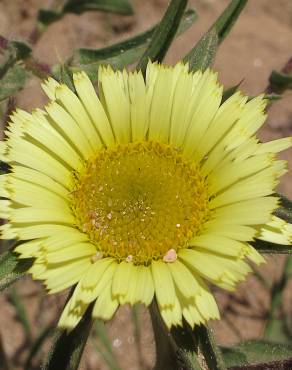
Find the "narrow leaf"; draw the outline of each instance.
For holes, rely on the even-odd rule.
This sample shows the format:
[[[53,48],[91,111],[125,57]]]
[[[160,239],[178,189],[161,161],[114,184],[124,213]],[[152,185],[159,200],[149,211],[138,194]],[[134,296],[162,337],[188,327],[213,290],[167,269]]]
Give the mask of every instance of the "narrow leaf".
[[[270,308],[265,328],[264,335],[265,339],[275,342],[286,342],[292,339],[288,329],[287,324],[286,317],[283,311],[281,312],[284,291],[286,287],[292,272],[292,257],[290,256],[286,258],[284,269],[281,277],[273,286],[271,290]],[[279,314],[282,313],[281,317]]]
[[[190,70],[205,69],[212,64],[218,47],[225,38],[229,33],[234,24],[247,2],[247,0],[232,0],[223,12],[207,32],[194,47],[184,58],[184,62],[189,62],[190,66]]]
[[[10,299],[13,305],[18,319],[22,325],[23,328],[26,336],[29,342],[31,341],[32,337],[31,333],[31,329],[27,313],[26,308],[22,301],[22,300],[17,291],[14,287],[13,287],[10,292]]]
[[[65,330],[58,330],[56,334],[54,342],[51,348],[45,363],[42,368],[42,370],[54,370],[58,369],[67,370],[77,370],[81,359],[82,354],[88,338],[92,325],[93,321],[91,315],[92,310],[93,306],[90,305],[83,317],[79,323],[70,333]]]
[[[29,57],[32,51],[30,47],[26,44],[22,42],[16,41],[10,41],[5,38],[2,36],[0,36],[0,50],[2,54],[12,62],[17,62],[15,61],[23,60]]]
[[[44,329],[43,329],[34,342],[31,347],[24,366],[24,370],[31,370],[32,366],[32,362],[37,353],[40,351],[45,340],[53,333],[54,329],[54,328],[51,324]]]
[[[65,84],[74,92],[76,92],[73,80],[73,76],[72,72],[68,66],[67,64],[62,64],[58,65],[54,68],[53,73],[54,78],[60,82]]]
[[[28,73],[20,62],[20,61],[28,58],[31,54],[31,50],[26,44],[16,41],[10,41],[1,36],[0,37],[0,101],[1,101],[16,93],[18,91],[24,86]]]
[[[80,48],[75,51],[75,58],[78,58],[80,63],[83,64],[92,63],[109,59],[119,56],[120,54],[124,54],[137,48],[141,48],[141,50],[137,51],[137,55],[141,56],[149,43],[150,43],[152,37],[158,26],[159,25],[155,25],[155,26],[142,33],[135,36],[126,40],[101,49],[92,49]],[[184,32],[194,23],[197,18],[197,14],[193,9],[188,9],[184,14],[181,20],[177,33],[179,35]],[[130,63],[134,62],[136,60],[130,60]]]
[[[98,320],[97,319],[94,326],[94,330],[99,340],[100,344],[99,346],[96,342],[97,341],[93,341],[94,346],[103,358],[106,363],[110,369],[111,370],[121,370],[119,366],[116,358],[113,352],[112,345],[107,332],[105,325],[102,321]]]
[[[189,68],[194,71],[200,69],[204,70],[213,63],[216,53],[218,45],[218,35],[215,29],[212,29],[206,33],[199,41],[196,45],[194,49],[193,49],[184,57],[183,61],[189,63]]]
[[[68,0],[60,11],[53,10],[41,9],[38,14],[38,22],[44,26],[47,26],[63,17],[65,14],[70,13],[81,14],[87,11],[101,11],[121,14],[122,15],[133,15],[133,9],[130,3],[126,0],[72,0]]]
[[[13,283],[19,279],[24,276],[25,272],[31,267],[32,263],[32,259],[18,259],[17,255],[11,251],[7,251],[0,255],[0,291],[6,288]]]
[[[269,82],[272,89],[272,91],[273,91],[279,94],[282,94],[285,90],[292,89],[292,75],[286,74],[281,72],[273,71],[272,72],[269,78]]]
[[[194,340],[192,332],[187,324],[182,328],[174,328],[169,332],[162,319],[155,299],[150,306],[150,312],[156,347],[156,362],[154,370],[178,370],[182,369],[193,370],[202,370],[197,357],[197,346]]]
[[[152,61],[156,61],[161,62],[169,48],[175,36],[179,26],[180,22],[185,10],[187,4],[187,0],[172,0],[165,13],[160,23],[154,33],[150,43],[140,60],[137,66],[137,69],[141,69],[144,73],[146,69],[149,59]]]
[[[280,199],[280,206],[274,213],[277,217],[281,218],[287,222],[292,223],[292,202],[286,197],[280,194],[277,194],[277,195]]]
[[[28,74],[24,67],[23,66],[19,64],[15,64],[15,65],[8,69],[6,73],[4,74],[0,80],[0,101],[2,101],[7,98],[14,94],[23,88],[25,84]]]
[[[282,245],[269,242],[257,239],[252,243],[252,244],[255,249],[261,253],[266,254],[288,254],[288,255],[292,254],[292,249],[290,245]]]
[[[238,83],[238,84],[231,87],[227,89],[223,92],[222,100],[221,104],[234,94],[236,91],[237,93],[237,91],[243,80]]]
[[[156,25],[150,29],[136,36],[110,46],[99,49],[77,49],[74,54],[74,60],[72,65],[86,71],[93,82],[97,79],[97,71],[100,64],[109,64],[117,69],[121,69],[130,64],[134,63],[142,56],[150,42],[153,35],[158,26]],[[179,35],[189,28],[194,23],[197,18],[197,13],[193,10],[189,9],[184,14],[181,20],[177,34]]]
[[[259,369],[271,369],[268,365],[270,363],[281,360],[284,360],[292,357],[292,344],[285,344],[273,343],[266,341],[248,341],[240,344],[236,346],[228,348],[221,348],[227,367],[229,368],[237,366],[244,366],[248,365],[265,363],[268,367],[259,367]]]
[[[219,45],[224,39],[228,35],[240,14],[246,5],[247,4],[247,0],[231,0],[230,3],[223,12],[220,16],[215,22],[212,27],[216,29],[218,36]]]
[[[80,14],[86,11],[94,11],[98,10],[108,12],[118,13],[124,15],[129,15],[133,14],[133,9],[130,3],[126,0],[82,0],[84,1],[76,0],[69,0],[64,7],[64,12],[70,12]]]

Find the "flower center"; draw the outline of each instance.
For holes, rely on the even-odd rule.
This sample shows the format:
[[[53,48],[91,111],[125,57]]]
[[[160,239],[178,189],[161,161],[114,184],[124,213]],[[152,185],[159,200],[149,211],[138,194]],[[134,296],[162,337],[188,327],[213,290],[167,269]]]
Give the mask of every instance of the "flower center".
[[[200,231],[208,215],[208,195],[206,183],[200,173],[198,166],[184,160],[181,154],[171,146],[154,142],[144,142],[142,143],[133,143],[99,151],[94,159],[89,160],[83,172],[76,175],[72,192],[72,203],[78,225],[82,231],[88,233],[92,242],[97,245],[97,249],[104,256],[111,256],[119,260],[132,261],[136,264],[148,264],[154,259],[162,259],[169,254],[170,249],[174,254],[179,248],[187,246],[190,239]]]

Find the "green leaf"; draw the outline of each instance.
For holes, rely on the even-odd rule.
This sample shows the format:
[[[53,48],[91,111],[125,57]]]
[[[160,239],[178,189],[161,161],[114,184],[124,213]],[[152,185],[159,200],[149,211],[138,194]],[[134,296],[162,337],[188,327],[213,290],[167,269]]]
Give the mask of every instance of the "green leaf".
[[[267,365],[273,362],[283,360],[292,357],[292,344],[285,344],[273,343],[266,341],[248,341],[240,344],[236,346],[228,348],[224,347],[221,348],[225,362],[228,368],[231,367],[265,363]],[[268,365],[267,367],[259,367],[260,370],[269,369]]]
[[[136,36],[104,48],[98,49],[87,49],[83,48],[75,50],[73,65],[87,72],[92,80],[94,82],[97,78],[97,71],[100,64],[109,64],[117,69],[121,69],[128,65],[137,61],[143,54],[149,44],[154,33],[157,28],[157,25],[150,29]],[[193,10],[189,9],[184,14],[181,20],[177,34],[179,35],[189,28],[194,23],[197,18],[197,13]]]
[[[274,213],[276,216],[286,221],[287,222],[292,223],[292,202],[286,197],[280,194],[277,194],[277,195],[280,199],[280,206]]]
[[[68,0],[60,11],[52,10],[41,9],[38,14],[38,22],[45,26],[46,26],[58,20],[68,13],[81,14],[87,11],[101,11],[121,14],[122,15],[133,15],[133,9],[130,3],[126,0]]]
[[[55,338],[45,363],[42,368],[42,370],[54,370],[58,369],[67,370],[77,370],[81,359],[82,354],[88,338],[92,325],[93,321],[91,315],[93,305],[91,304],[88,308],[86,312],[81,320],[77,326],[70,332],[64,330],[58,329]]]
[[[218,47],[225,38],[229,33],[234,24],[247,2],[247,0],[232,0],[223,12],[207,32],[194,47],[184,58],[184,62],[189,62],[190,66],[190,70],[205,69],[212,64]]]
[[[20,63],[20,61],[28,58],[31,54],[31,50],[26,44],[16,41],[9,41],[1,36],[0,37],[0,52],[1,56],[0,73],[0,101],[5,99],[14,94],[21,89],[22,89],[26,81],[28,74],[24,67]]]
[[[255,241],[251,243],[255,249],[261,253],[268,254],[288,254],[288,255],[292,254],[292,247],[289,245],[282,245],[269,242],[257,239]]]
[[[65,14],[64,12],[60,11],[61,12],[57,11],[48,9],[40,9],[38,13],[38,21],[41,25],[46,26],[58,20],[64,16]]]
[[[15,65],[8,69],[6,73],[4,74],[0,80],[0,101],[2,101],[7,98],[14,94],[23,88],[26,82],[26,80],[29,74],[28,73],[23,66],[19,64],[15,64]]]
[[[82,0],[84,1],[76,0],[69,0],[63,8],[65,12],[70,12],[80,14],[85,11],[94,11],[98,10],[108,12],[118,13],[124,15],[133,15],[133,9],[130,3],[126,0]]]
[[[187,4],[187,0],[171,0],[171,1],[161,21],[155,31],[153,35],[150,43],[141,58],[137,66],[137,69],[141,69],[144,74],[149,60],[161,62],[169,48],[176,34]]]
[[[273,91],[279,94],[282,94],[285,90],[292,89],[292,75],[289,75],[281,72],[273,71],[272,72],[269,78],[269,82],[272,90]]]
[[[29,342],[31,341],[32,337],[31,333],[31,329],[25,305],[23,304],[22,300],[17,291],[14,287],[13,287],[10,292],[10,299],[13,305],[18,319],[22,325],[23,328],[26,336]]]
[[[193,49],[184,57],[183,61],[189,63],[190,70],[194,71],[199,69],[204,70],[213,63],[216,53],[218,46],[218,35],[215,29],[212,29],[206,33],[199,41],[196,45],[194,49]]]
[[[277,281],[274,284],[271,291],[270,308],[266,324],[265,329],[264,335],[265,339],[275,342],[287,342],[291,339],[291,335],[287,326],[286,316],[281,308],[282,308],[283,296],[288,281],[291,276],[292,272],[292,257],[287,257],[285,263],[284,269],[281,278]]]
[[[32,259],[19,259],[15,253],[11,251],[7,251],[0,255],[0,291],[6,288],[13,283],[19,279],[24,276],[25,272],[31,267],[32,263]]]
[[[61,65],[56,65],[53,71],[53,77],[61,83],[63,83],[67,85],[72,91],[76,93],[76,92],[73,80],[73,76],[72,72],[68,66],[67,64],[59,64]]]
[[[159,311],[156,300],[153,300],[150,306],[150,310],[151,318],[155,341],[156,351],[156,361],[154,370],[178,370],[182,369],[193,370],[202,370],[197,357],[197,346],[194,340],[193,334],[190,328],[187,324],[182,328],[178,327],[176,328],[172,328],[171,332],[167,329]]]
[[[40,351],[45,340],[53,333],[54,329],[54,328],[51,324],[44,329],[43,329],[34,342],[31,347],[24,366],[24,370],[31,370],[32,368],[32,362],[37,353]]]
[[[22,42],[16,41],[10,41],[5,38],[2,36],[0,36],[0,46],[1,54],[2,52],[4,58],[9,59],[10,62],[15,62],[21,60],[23,60],[29,57],[32,51],[30,47],[26,44]]]
[[[227,89],[223,92],[222,100],[221,104],[234,94],[238,89],[242,82],[241,80],[238,84]]]
[[[121,369],[118,364],[117,360],[113,352],[112,345],[107,332],[105,325],[102,321],[98,320],[95,323],[94,328],[93,328],[95,333],[99,340],[100,343],[99,346],[93,338],[93,344],[95,348],[100,354],[103,358],[105,362],[108,366],[110,370],[121,370]]]

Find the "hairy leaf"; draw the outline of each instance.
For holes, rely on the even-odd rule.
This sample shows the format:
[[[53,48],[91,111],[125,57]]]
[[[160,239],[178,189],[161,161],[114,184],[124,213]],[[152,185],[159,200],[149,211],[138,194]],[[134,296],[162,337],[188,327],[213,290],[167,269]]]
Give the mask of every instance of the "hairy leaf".
[[[292,254],[292,250],[291,246],[287,245],[283,245],[272,243],[270,242],[257,239],[252,243],[251,243],[255,249],[261,253],[268,254],[288,254],[288,255]]]
[[[143,54],[149,44],[154,33],[157,28],[157,25],[144,32],[126,40],[101,49],[77,49],[74,54],[74,60],[72,65],[84,70],[89,74],[90,77],[94,82],[97,78],[97,71],[100,64],[109,64],[117,69],[121,69],[128,65],[137,61]],[[197,18],[197,13],[193,10],[189,9],[184,14],[181,20],[177,33],[179,35],[189,28],[194,23]]]
[[[90,11],[100,11],[116,13],[124,15],[129,15],[133,14],[133,9],[130,3],[126,0],[68,0],[60,11],[52,10],[41,9],[38,14],[38,20],[42,25],[46,26],[58,20],[68,13],[82,14],[83,12]]]
[[[234,367],[265,363],[265,367],[260,367],[257,369],[270,369],[268,364],[276,361],[283,360],[287,359],[292,357],[292,344],[285,344],[273,343],[266,341],[247,341],[233,347],[228,348],[224,347],[221,348],[224,358],[226,364],[229,369]]]
[[[184,58],[184,62],[189,62],[190,66],[190,70],[205,69],[212,64],[218,47],[225,38],[229,33],[234,24],[247,2],[247,0],[232,0],[223,12],[207,32],[194,47]]]
[[[25,84],[26,80],[28,76],[28,73],[23,66],[19,64],[15,64],[10,68],[8,68],[6,72],[2,77],[0,81],[0,101],[1,101],[9,97],[17,92],[23,88]]]
[[[280,194],[277,194],[277,195],[280,199],[280,206],[274,213],[277,217],[281,218],[286,221],[290,223],[292,223],[292,202],[286,197]]]
[[[56,334],[54,341],[47,358],[42,368],[44,370],[54,370],[58,369],[67,370],[76,370],[78,369],[82,354],[85,346],[92,326],[93,320],[91,316],[92,309],[93,305],[90,305],[83,317],[77,326],[70,332],[63,330],[59,329]]]
[[[19,259],[15,253],[11,251],[7,251],[0,255],[0,291],[4,289],[19,279],[24,276],[25,272],[31,267],[32,263],[32,259]]]
[[[97,344],[95,340],[93,338],[93,344],[96,349],[100,354],[108,366],[110,370],[121,370],[121,369],[113,352],[113,348],[104,323],[102,322],[103,321],[97,320],[93,328],[99,340],[100,344]]]
[[[81,64],[91,63],[105,60],[113,58],[126,53],[132,50],[141,48],[142,49],[137,51],[137,55],[141,56],[144,50],[145,50],[158,26],[156,25],[146,31],[126,40],[101,49],[94,49],[80,48],[75,51],[75,58],[78,58]],[[184,32],[194,23],[197,18],[197,13],[192,9],[188,9],[184,14],[181,20],[177,33],[179,35]],[[138,59],[130,60],[129,64],[133,62]]]
[[[25,59],[29,57],[31,53],[31,49],[25,44],[17,41],[9,41],[1,36],[0,39],[0,101],[1,101],[16,93],[18,91],[24,87],[28,73],[20,62],[20,61]]]
[[[183,61],[189,63],[190,70],[197,70],[201,69],[204,70],[213,63],[216,53],[218,46],[218,35],[215,29],[212,29],[206,33],[199,41],[196,45],[194,49],[193,49],[184,57]]]
[[[179,26],[180,22],[185,10],[187,4],[187,0],[171,0],[171,1],[160,23],[156,29],[147,48],[141,58],[137,66],[137,69],[141,69],[144,74],[149,60],[161,62],[166,54],[174,38]]]
[[[51,324],[46,327],[46,328],[42,330],[35,340],[31,347],[24,366],[24,370],[31,370],[32,366],[32,362],[37,353],[42,349],[42,346],[44,342],[47,338],[51,336],[54,330],[54,328]]]
[[[279,94],[282,94],[285,90],[292,89],[292,75],[286,74],[281,72],[273,71],[272,72],[269,78],[269,82],[273,91]]]
[[[32,337],[30,324],[25,305],[24,305],[22,300],[15,287],[13,287],[10,292],[10,300],[14,307],[17,317],[21,324],[25,333],[26,337],[29,341],[31,341]]]

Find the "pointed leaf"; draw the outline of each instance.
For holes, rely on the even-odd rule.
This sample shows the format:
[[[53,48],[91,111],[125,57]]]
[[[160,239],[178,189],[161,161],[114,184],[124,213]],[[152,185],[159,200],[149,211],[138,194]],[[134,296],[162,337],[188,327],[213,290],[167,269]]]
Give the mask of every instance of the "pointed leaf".
[[[17,254],[11,251],[7,251],[0,255],[0,291],[6,288],[13,283],[19,279],[24,276],[25,272],[31,267],[32,263],[32,259],[18,259]]]
[[[234,24],[247,2],[247,0],[232,0],[220,16],[211,27],[208,32],[204,35],[191,51],[183,58],[184,62],[189,62],[190,66],[190,70],[205,69],[210,66],[213,61],[218,47],[225,38],[229,33]]]
[[[190,70],[197,70],[201,69],[204,70],[213,63],[216,53],[218,46],[218,35],[215,29],[212,29],[206,33],[199,41],[194,49],[193,49],[184,57],[183,61],[189,63]]]
[[[160,23],[154,33],[150,43],[140,60],[137,66],[137,69],[141,69],[144,73],[146,69],[149,60],[161,62],[169,48],[177,32],[180,22],[185,10],[187,4],[187,0],[172,0],[169,5]]]
[[[76,370],[78,369],[82,354],[88,338],[93,322],[91,315],[93,305],[90,305],[87,310],[83,317],[77,326],[70,332],[68,332],[65,330],[58,329],[53,343],[45,363],[42,368],[42,370],[54,370],[58,369],[67,370]]]
[[[66,13],[70,13],[81,14],[86,11],[101,11],[121,14],[122,15],[133,15],[133,9],[130,3],[126,0],[68,0],[60,11],[52,10],[41,9],[38,14],[38,20],[44,27],[58,20],[63,17]]]
[[[271,290],[270,307],[266,324],[264,334],[265,339],[275,342],[288,342],[291,338],[291,334],[288,329],[287,324],[286,316],[283,310],[279,312],[282,307],[283,297],[284,291],[291,276],[292,270],[292,257],[290,256],[286,258],[284,269],[280,279],[275,282]],[[282,314],[280,317],[280,313]]]
[[[61,64],[54,67],[53,75],[55,79],[62,83],[66,84],[72,91],[76,93],[75,87],[74,85],[72,72],[68,66],[67,64]]]
[[[31,53],[31,49],[25,44],[17,41],[9,41],[0,35],[0,101],[1,101],[16,93],[18,91],[24,86],[28,73],[25,69],[18,61],[23,60],[29,57]]]
[[[64,7],[64,12],[70,12],[80,14],[85,11],[95,10],[99,10],[109,12],[117,13],[125,15],[129,15],[133,14],[133,9],[131,5],[128,0],[82,0],[84,1],[76,0],[69,0]]]
[[[228,348],[224,347],[221,348],[227,367],[230,368],[241,366],[257,364],[261,364],[265,363],[265,367],[258,367],[259,370],[270,369],[269,364],[278,361],[287,359],[292,357],[292,344],[285,344],[273,343],[266,341],[248,341],[240,344],[236,346]],[[271,367],[271,369],[280,369],[280,367]]]
[[[97,71],[100,64],[109,64],[117,69],[121,69],[128,65],[137,61],[143,54],[149,44],[154,33],[158,26],[156,25],[147,31],[129,39],[101,49],[78,49],[75,51],[74,60],[72,64],[80,69],[85,70],[93,81],[97,81]],[[182,33],[190,27],[194,23],[197,18],[197,13],[193,10],[189,9],[184,14],[181,20],[177,34],[178,35]]]
[[[12,303],[14,307],[17,317],[17,318],[21,324],[25,333],[26,337],[29,341],[30,342],[32,338],[31,329],[29,319],[28,317],[26,308],[20,296],[15,288],[16,287],[13,287],[10,292],[10,300]]]
[[[121,54],[125,54],[128,52],[138,48],[136,52],[138,56],[137,59],[130,59],[130,63],[132,63],[140,57],[143,53],[147,46],[150,42],[152,37],[158,26],[159,25],[155,25],[155,26],[142,33],[135,36],[126,40],[101,49],[92,49],[80,48],[75,51],[75,58],[78,58],[80,63],[84,64],[107,60],[118,56]],[[181,20],[178,30],[177,35],[179,35],[184,32],[194,23],[197,18],[197,14],[193,9],[188,9],[184,14]]]
[[[292,223],[292,202],[286,197],[280,194],[277,194],[277,195],[280,199],[280,206],[274,213],[277,217],[281,218],[287,222]]]
[[[269,82],[273,91],[279,94],[282,94],[285,90],[292,89],[292,75],[286,74],[281,72],[273,71],[272,72],[269,78]]]
[[[51,336],[54,330],[54,327],[50,324],[42,330],[35,340],[30,349],[26,361],[25,360],[24,370],[31,370],[32,368],[32,362],[37,353],[41,350],[43,344],[46,339]]]
[[[94,327],[94,331],[96,332],[96,336],[98,337],[100,344],[97,344],[96,341],[93,341],[94,346],[103,358],[110,370],[121,370],[121,369],[118,364],[117,360],[113,352],[112,344],[108,335],[107,330],[104,323],[100,320],[96,320]]]
[[[237,93],[237,91],[243,80],[238,83],[238,84],[231,87],[227,89],[223,92],[222,100],[221,104],[234,94],[236,91]]]
[[[27,78],[29,74],[28,73],[23,66],[19,64],[15,64],[15,65],[8,69],[6,73],[4,74],[0,80],[0,101],[1,101],[13,95],[24,87]]]
[[[288,254],[288,255],[292,254],[292,247],[289,245],[282,245],[269,242],[261,240],[256,239],[253,243],[251,243],[255,249],[261,253],[266,254]]]

